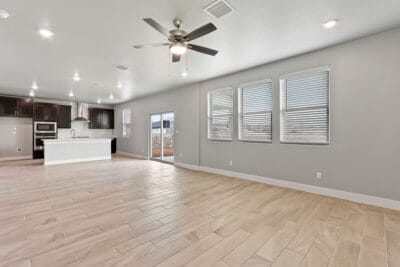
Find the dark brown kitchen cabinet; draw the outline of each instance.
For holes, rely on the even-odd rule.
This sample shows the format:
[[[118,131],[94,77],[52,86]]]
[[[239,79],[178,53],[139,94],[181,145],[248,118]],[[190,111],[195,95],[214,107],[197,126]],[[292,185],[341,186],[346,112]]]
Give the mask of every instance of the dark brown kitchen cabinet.
[[[58,120],[58,105],[54,104],[46,103],[40,103],[36,102],[35,104],[34,102],[34,120],[37,121],[42,121],[57,122]]]
[[[71,128],[71,106],[63,105],[58,105],[58,114],[57,127],[59,128],[63,128],[67,129]]]
[[[114,110],[109,109],[93,108],[89,108],[89,121],[90,119],[89,128],[92,129],[114,129]]]
[[[103,121],[103,113],[102,109],[93,108],[89,108],[89,128],[92,129],[102,129]]]
[[[9,116],[16,117],[17,115],[17,98],[5,97],[0,97],[0,116]]]
[[[21,117],[32,118],[33,114],[33,100],[28,98],[24,98],[26,99],[18,99],[17,102],[17,109],[18,117]]]
[[[103,129],[114,129],[114,110],[106,109],[104,109],[103,114]]]
[[[28,98],[22,98],[10,97],[0,96],[0,116],[19,117],[24,117],[31,118],[32,116],[32,99]]]

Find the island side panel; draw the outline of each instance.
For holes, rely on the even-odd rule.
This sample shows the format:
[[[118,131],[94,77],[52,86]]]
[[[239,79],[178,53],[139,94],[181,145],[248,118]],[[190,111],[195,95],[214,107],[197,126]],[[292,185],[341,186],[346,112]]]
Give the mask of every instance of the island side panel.
[[[89,141],[61,142],[51,142],[45,143],[44,164],[47,165],[51,165],[68,163],[101,160],[107,160],[111,159],[111,140],[100,140],[98,141]]]

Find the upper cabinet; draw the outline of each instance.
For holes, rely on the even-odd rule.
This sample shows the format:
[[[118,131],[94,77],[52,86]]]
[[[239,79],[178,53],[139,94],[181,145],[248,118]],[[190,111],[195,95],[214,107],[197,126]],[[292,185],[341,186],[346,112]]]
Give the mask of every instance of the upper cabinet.
[[[58,105],[54,104],[46,103],[39,103],[35,102],[34,105],[34,114],[33,116],[35,121],[58,122]]]
[[[28,98],[24,98],[26,99],[18,99],[17,101],[17,105],[18,117],[23,117],[32,118],[33,114],[33,100]]]
[[[30,118],[32,117],[33,107],[33,103],[32,99],[26,98],[22,98],[8,97],[0,96],[0,116],[19,117],[25,117]]]
[[[114,129],[114,110],[106,109],[104,109],[103,118],[103,128],[106,129]]]
[[[71,128],[71,106],[65,105],[61,105],[48,103],[44,103],[34,102],[34,114],[33,116],[35,121],[42,121],[57,122],[57,128],[61,129],[64,128]]]
[[[61,128],[65,128],[67,129],[71,128],[71,106],[63,105],[58,105],[58,114],[57,127],[63,129]]]
[[[114,129],[114,110],[109,109],[93,108],[89,108],[89,121],[90,119],[89,128],[92,129]]]

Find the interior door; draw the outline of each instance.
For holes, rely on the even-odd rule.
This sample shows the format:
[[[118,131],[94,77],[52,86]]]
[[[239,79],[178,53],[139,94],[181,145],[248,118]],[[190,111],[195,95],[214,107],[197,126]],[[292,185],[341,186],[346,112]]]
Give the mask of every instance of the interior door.
[[[151,158],[157,160],[168,162],[174,162],[174,148],[175,144],[174,135],[174,113],[170,112],[168,113],[157,114],[151,115],[150,119],[151,127],[151,145]]]

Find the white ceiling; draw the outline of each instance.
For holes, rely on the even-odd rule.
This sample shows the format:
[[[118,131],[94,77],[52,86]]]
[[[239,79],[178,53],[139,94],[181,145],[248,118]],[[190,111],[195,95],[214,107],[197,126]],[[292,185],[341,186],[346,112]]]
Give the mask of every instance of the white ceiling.
[[[201,9],[214,0],[82,0],[78,1],[64,0],[43,0],[39,1],[21,0],[0,0],[0,10],[6,10],[11,16],[6,20],[0,20],[0,94],[28,95],[32,82],[36,81],[40,89],[35,93],[42,98],[69,99],[68,94],[70,90],[74,91],[76,100],[94,102],[100,97],[104,103],[117,103],[141,96],[203,80],[331,45],[395,27],[400,25],[400,0],[394,0],[228,0],[237,11],[217,21]],[[132,45],[153,42],[164,42],[165,38],[142,21],[146,17],[151,17],[169,29],[173,29],[172,20],[177,17],[183,19],[185,31],[190,31],[209,22],[215,23],[218,30],[192,43],[210,47],[221,51],[215,58],[190,51],[187,56],[189,77],[168,77],[176,71],[176,66],[170,66],[168,47],[135,50]],[[56,35],[50,40],[44,39],[36,33],[39,28],[50,28]],[[329,30],[322,27],[322,22],[338,17],[339,23],[336,28]],[[112,68],[116,63],[128,66],[129,70],[125,72],[117,71]],[[75,71],[79,72],[82,80],[78,83],[72,80]],[[111,92],[116,96],[112,101],[107,98]],[[123,88],[117,88],[118,82],[122,82]]]

